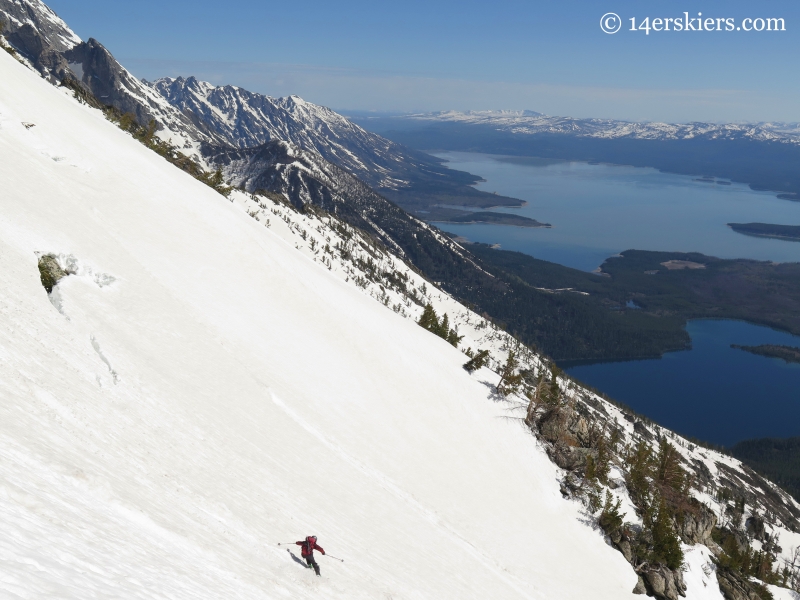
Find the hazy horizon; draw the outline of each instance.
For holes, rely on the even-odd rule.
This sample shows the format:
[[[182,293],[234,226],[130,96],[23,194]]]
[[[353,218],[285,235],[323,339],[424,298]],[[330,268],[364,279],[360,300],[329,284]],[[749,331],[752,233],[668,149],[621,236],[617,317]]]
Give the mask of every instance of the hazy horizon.
[[[679,10],[623,0],[611,5],[589,1],[528,3],[512,0],[493,3],[491,11],[478,3],[444,1],[383,6],[359,0],[336,5],[315,0],[298,5],[232,0],[223,9],[208,0],[142,1],[133,6],[89,0],[51,0],[48,4],[83,38],[96,37],[135,75],[149,79],[165,76],[194,76],[217,85],[231,84],[273,96],[296,94],[312,102],[347,111],[432,112],[442,110],[532,110],[551,115],[670,122],[800,122],[800,83],[791,75],[800,44],[795,27],[800,6],[789,2],[702,1]],[[726,17],[736,26],[746,18],[783,18],[784,31],[650,31],[630,31],[630,19],[682,18],[688,7],[687,18],[699,23],[699,14],[722,23]],[[613,9],[624,24],[615,35],[604,34],[600,26],[601,16]]]

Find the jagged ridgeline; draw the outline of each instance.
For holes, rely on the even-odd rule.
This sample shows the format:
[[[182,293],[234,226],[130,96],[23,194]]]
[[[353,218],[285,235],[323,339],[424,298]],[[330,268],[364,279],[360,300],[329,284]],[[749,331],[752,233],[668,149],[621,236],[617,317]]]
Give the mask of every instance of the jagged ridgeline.
[[[475,255],[387,199],[387,194],[399,201],[399,196],[421,198],[432,193],[446,196],[450,205],[464,194],[479,193],[468,185],[477,181],[477,177],[444,168],[436,158],[403,147],[366,131],[331,110],[295,98],[275,99],[230,86],[214,87],[192,78],[159,81],[151,85],[140,81],[126,71],[96,39],[83,42],[43,4],[0,0],[0,10],[7,11],[8,39],[23,57],[50,81],[71,87],[82,100],[112,107],[116,118],[133,114],[140,136],[156,126],[146,138],[166,156],[199,178],[216,177],[216,187],[232,186],[284,195],[297,207],[314,204],[373,236],[414,265],[424,275],[482,315],[490,315],[496,323],[523,341],[561,359],[653,356],[686,343],[681,333],[656,325],[643,336],[637,324],[579,298],[549,294]]]
[[[486,272],[479,261],[440,232],[408,214],[339,165],[325,161],[316,150],[273,138],[253,147],[234,147],[221,139],[219,132],[178,110],[123,71],[95,69],[94,63],[113,65],[106,51],[92,40],[84,45],[72,35],[58,32],[57,21],[40,13],[41,32],[31,16],[12,22],[10,39],[24,60],[72,90],[77,99],[106,113],[108,118],[154,152],[226,195],[227,199],[271,231],[342,280],[351,283],[401,317],[411,319],[464,352],[464,368],[481,381],[491,381],[491,398],[507,406],[509,418],[528,428],[559,469],[557,485],[567,500],[582,503],[592,524],[597,525],[638,575],[636,591],[671,600],[690,593],[689,569],[702,570],[702,585],[713,584],[727,600],[770,598],[770,585],[800,588],[800,557],[797,553],[800,507],[784,492],[732,458],[694,444],[589,391],[560,372],[555,365],[494,322],[479,315],[500,298],[524,294],[509,281]],[[43,287],[50,293],[69,273],[50,251],[39,256],[39,273]],[[109,82],[88,85],[85,69],[94,69],[93,76],[116,78],[114,92],[132,98],[132,89],[143,90],[137,110],[125,110],[121,100],[99,94]],[[527,291],[530,306],[542,307],[543,320],[560,314],[543,294]],[[583,322],[563,317],[566,331],[580,331]],[[19,3],[0,0],[0,8],[18,9]],[[469,309],[456,298],[476,300]],[[449,352],[455,351],[440,340],[430,338]],[[300,101],[294,100],[295,114],[302,114]],[[42,43],[42,50],[34,57],[35,43]],[[178,136],[190,131],[191,139]]]

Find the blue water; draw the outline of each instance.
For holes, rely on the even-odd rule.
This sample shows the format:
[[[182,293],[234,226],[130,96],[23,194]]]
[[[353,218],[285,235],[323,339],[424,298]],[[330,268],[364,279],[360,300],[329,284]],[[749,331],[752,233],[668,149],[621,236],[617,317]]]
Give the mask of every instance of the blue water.
[[[730,222],[762,222],[800,226],[800,203],[778,199],[775,193],[751,191],[746,185],[701,182],[692,177],[659,172],[655,169],[574,162],[541,160],[534,164],[520,164],[498,156],[473,153],[448,152],[436,155],[449,161],[449,167],[479,175],[487,181],[478,185],[479,189],[524,200],[529,204],[521,208],[492,209],[522,215],[554,225],[552,229],[534,229],[482,224],[464,225],[437,223],[440,228],[474,241],[500,244],[503,249],[520,251],[542,259],[588,271],[594,270],[609,256],[628,249],[699,252],[724,258],[748,258],[781,262],[800,262],[800,243],[773,239],[755,238],[733,232],[726,224]]]
[[[778,199],[774,193],[752,191],[746,185],[696,181],[693,177],[663,173],[655,169],[544,160],[523,164],[493,155],[451,152],[441,154],[450,167],[483,176],[479,189],[525,200],[529,204],[519,209],[493,209],[522,215],[553,224],[553,229],[533,229],[481,224],[467,225],[437,224],[443,229],[477,242],[499,243],[503,249],[521,251],[539,258],[591,272],[607,258],[626,249],[699,252],[724,258],[747,258],[785,262],[800,262],[800,243],[751,237],[735,233],[725,225],[729,222],[762,222],[800,226],[800,203]],[[800,366],[730,348],[731,344],[747,345],[778,344],[800,347],[800,338],[743,322],[705,320],[689,322],[687,328],[693,342],[693,350],[666,354],[662,359],[587,365],[568,368],[570,374],[679,433],[724,445],[756,437],[800,436]]]
[[[685,435],[728,446],[740,440],[762,437],[787,437],[800,435],[800,364],[786,364],[782,359],[768,358],[731,348],[730,344],[747,345],[774,344],[800,347],[800,337],[739,321],[723,320],[698,320],[688,322],[687,329],[692,339],[692,350],[668,353],[660,359],[586,365],[567,368],[569,374],[667,427]]]

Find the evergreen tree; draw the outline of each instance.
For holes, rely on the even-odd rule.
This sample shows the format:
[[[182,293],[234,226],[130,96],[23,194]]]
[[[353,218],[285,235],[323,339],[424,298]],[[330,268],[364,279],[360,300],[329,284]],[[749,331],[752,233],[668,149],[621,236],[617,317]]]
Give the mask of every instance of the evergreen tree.
[[[458,336],[457,332],[449,327],[449,317],[445,313],[440,322],[435,310],[431,304],[427,304],[423,309],[423,313],[417,323],[424,328],[449,342],[452,346],[457,347],[463,336]]]
[[[501,373],[501,378],[497,385],[496,390],[498,394],[505,396],[517,392],[522,382],[522,374],[515,373],[518,367],[518,362],[514,350],[510,350],[508,356],[507,361]]]
[[[435,310],[431,304],[427,304],[424,308],[423,313],[417,323],[422,327],[430,331],[435,332],[438,330],[439,321]]]
[[[481,368],[485,365],[487,361],[490,353],[486,350],[481,350],[466,363],[462,367],[470,373],[472,373]]]
[[[595,465],[595,476],[599,482],[604,485],[608,485],[608,477],[610,470],[611,453],[604,437],[600,436],[596,445],[598,453]]]
[[[130,131],[136,124],[136,116],[130,112],[125,112],[120,118],[119,123],[119,127],[125,131]]]
[[[664,436],[660,440],[658,453],[656,457],[656,465],[655,478],[663,486],[667,486],[679,494],[683,494],[687,479],[687,474],[681,465],[681,455],[673,445]]]
[[[657,512],[651,528],[653,539],[653,544],[652,553],[654,560],[661,562],[671,569],[678,569],[682,566],[684,557],[680,545],[680,540],[673,526],[672,516],[663,497],[660,497]]]
[[[627,454],[628,472],[626,475],[626,483],[632,500],[637,507],[644,512],[648,511],[651,489],[650,482],[652,474],[652,465],[653,461],[651,448],[647,442],[643,440],[639,440],[634,448],[629,450]]]
[[[448,335],[450,330],[449,325],[449,318],[446,312],[443,316],[441,321],[437,328],[436,334],[445,339],[446,339]]]
[[[609,534],[620,529],[623,523],[623,517],[620,512],[621,504],[620,498],[614,503],[612,494],[606,489],[605,502],[601,513],[598,519],[598,523],[606,534]]]
[[[450,329],[447,335],[446,339],[449,343],[455,347],[458,347],[458,345],[463,338],[463,336],[459,336],[454,329]]]
[[[549,385],[547,388],[544,399],[546,403],[552,406],[555,406],[559,404],[561,400],[561,390],[558,382],[558,378],[562,371],[553,363],[550,368],[551,370]]]

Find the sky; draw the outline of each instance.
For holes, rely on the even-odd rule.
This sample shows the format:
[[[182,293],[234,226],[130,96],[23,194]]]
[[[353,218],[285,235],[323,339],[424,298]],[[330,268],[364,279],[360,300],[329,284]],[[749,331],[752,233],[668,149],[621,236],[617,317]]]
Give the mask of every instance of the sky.
[[[612,0],[592,1],[495,0],[491,2],[437,0],[393,2],[353,1],[175,0],[49,0],[48,4],[84,39],[97,38],[135,75],[149,79],[190,74],[217,85],[230,84],[274,96],[295,95],[338,110],[415,112],[446,110],[533,110],[553,115],[675,122],[800,121],[800,80],[797,67],[800,56],[800,3],[793,1]],[[664,30],[667,17],[685,23],[687,12],[692,31]],[[760,19],[783,18],[785,31],[769,31]],[[618,23],[606,13],[618,14],[620,31],[605,34],[600,23],[612,30]],[[641,28],[645,17],[656,31]],[[762,26],[762,31],[742,31]]]

